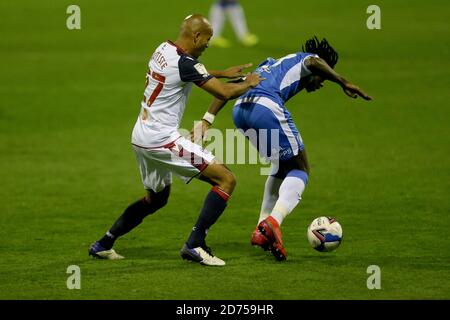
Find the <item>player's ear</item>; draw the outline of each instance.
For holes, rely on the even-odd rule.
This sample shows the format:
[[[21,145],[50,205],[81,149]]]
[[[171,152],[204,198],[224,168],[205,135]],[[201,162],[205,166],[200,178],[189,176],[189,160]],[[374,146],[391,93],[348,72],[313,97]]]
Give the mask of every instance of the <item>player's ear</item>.
[[[199,32],[195,32],[194,35],[193,40],[194,38],[194,42],[195,44],[198,43],[199,39],[201,35],[201,33]]]

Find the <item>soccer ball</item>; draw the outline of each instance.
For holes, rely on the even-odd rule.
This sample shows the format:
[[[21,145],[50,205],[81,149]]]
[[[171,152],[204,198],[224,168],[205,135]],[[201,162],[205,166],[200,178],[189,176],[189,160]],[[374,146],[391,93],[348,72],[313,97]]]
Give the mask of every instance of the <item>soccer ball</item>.
[[[342,240],[343,233],[341,225],[337,222],[335,218],[329,217],[318,217],[312,221],[307,230],[307,237],[310,244],[315,250],[322,252],[328,252],[333,251],[338,248]]]

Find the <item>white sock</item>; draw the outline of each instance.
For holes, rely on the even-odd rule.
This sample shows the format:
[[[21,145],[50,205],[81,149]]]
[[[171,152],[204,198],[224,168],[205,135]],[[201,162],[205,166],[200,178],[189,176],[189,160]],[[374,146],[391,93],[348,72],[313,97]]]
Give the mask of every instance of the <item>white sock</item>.
[[[304,171],[298,170],[291,170],[283,181],[279,189],[279,196],[277,201],[270,215],[281,225],[286,216],[290,214],[300,201],[301,200],[301,196],[305,188],[308,176]]]
[[[209,19],[211,23],[213,30],[213,34],[212,38],[215,38],[220,37],[222,32],[225,20],[225,12],[223,7],[217,3],[211,6],[209,14]]]
[[[232,26],[234,30],[236,35],[239,39],[243,39],[248,33],[247,25],[245,16],[244,11],[241,5],[239,4],[235,4],[237,5],[231,5],[226,8],[226,11],[229,17]]]
[[[272,176],[268,176],[267,180],[266,180],[263,199],[261,207],[260,215],[258,223],[265,219],[269,216],[273,209],[277,200],[278,200],[279,188],[283,181],[282,179]]]

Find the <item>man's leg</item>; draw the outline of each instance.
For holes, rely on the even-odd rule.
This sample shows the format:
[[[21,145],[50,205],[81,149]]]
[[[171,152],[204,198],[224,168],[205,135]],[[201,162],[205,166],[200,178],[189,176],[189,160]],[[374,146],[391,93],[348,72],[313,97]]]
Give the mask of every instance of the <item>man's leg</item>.
[[[255,230],[252,234],[251,241],[252,246],[258,246],[264,249],[265,251],[269,249],[269,245],[268,240],[264,235],[262,235],[258,228],[258,224],[265,219],[270,215],[278,199],[280,186],[283,181],[284,180],[274,175],[269,175],[266,181],[265,185],[263,198],[261,207],[259,219]]]
[[[258,39],[255,35],[250,33],[248,30],[245,14],[243,7],[236,1],[229,1],[233,3],[231,3],[226,7],[226,11],[228,15],[233,28],[238,39],[246,46],[252,46],[258,44]]]
[[[235,187],[236,181],[234,174],[225,166],[215,161],[209,165],[201,174],[199,179],[210,183],[213,187],[206,197],[202,208],[198,218],[186,243],[180,252],[183,258],[200,262],[211,265],[225,265],[224,261],[212,255],[211,249],[206,246],[205,238],[209,229],[219,218],[227,206],[227,202]],[[202,256],[205,252],[212,257],[198,256],[199,252]]]
[[[231,43],[225,38],[221,36],[223,29],[226,17],[225,13],[225,9],[227,5],[226,1],[220,0],[211,5],[209,16],[210,21],[212,25],[213,31],[213,35],[210,41],[211,45],[225,48],[231,47]]]
[[[287,173],[280,186],[278,198],[271,212],[269,217],[260,222],[258,226],[259,231],[268,238],[271,251],[278,260],[286,260],[286,252],[283,246],[280,228],[279,228],[286,216],[290,214],[297,205],[301,199],[301,196],[307,184],[309,171],[309,165],[307,161],[306,151],[303,150],[296,156],[286,161],[280,161],[280,169]]]
[[[279,197],[270,215],[280,226],[283,221],[293,210],[301,200],[301,196],[307,184],[308,176],[306,172],[297,169],[293,169],[288,173],[286,177],[281,184],[279,191]]]
[[[116,240],[121,236],[125,235],[140,224],[145,217],[155,212],[166,205],[170,194],[170,185],[165,187],[162,191],[156,193],[148,189],[146,196],[128,206],[120,217],[115,222],[103,237],[93,244],[89,251],[89,254],[101,258],[111,259],[114,256],[112,248]],[[106,253],[102,254],[105,250]]]
[[[270,214],[277,222],[280,226],[288,214],[289,215],[301,200],[301,196],[307,184],[309,172],[309,165],[307,161],[306,151],[304,150],[299,152],[299,154],[286,162],[280,164],[287,173],[280,186],[279,191],[279,196]]]
[[[222,164],[216,162],[209,165],[201,174],[200,179],[210,183],[213,187],[207,195],[197,221],[195,224],[187,242],[189,247],[197,247],[203,245],[209,228],[216,222],[227,206],[227,202],[235,187],[236,181],[234,174],[226,167]]]
[[[225,15],[224,4],[220,1],[216,1],[215,3],[211,5],[209,15],[209,19],[212,25],[213,31],[213,39],[221,36],[221,35],[225,21],[226,16]]]
[[[258,223],[267,218],[271,213],[278,199],[279,195],[279,190],[282,183],[284,179],[271,175],[266,179],[265,185],[263,199],[262,201]]]

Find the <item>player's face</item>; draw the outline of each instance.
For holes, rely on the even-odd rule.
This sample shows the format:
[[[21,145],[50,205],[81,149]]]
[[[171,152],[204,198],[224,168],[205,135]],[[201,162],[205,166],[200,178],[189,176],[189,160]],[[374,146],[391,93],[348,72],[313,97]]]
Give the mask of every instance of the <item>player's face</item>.
[[[308,82],[305,86],[305,90],[308,92],[312,92],[321,88],[322,86],[323,88],[323,83],[324,79],[321,77],[317,75],[311,75]]]
[[[199,33],[196,38],[196,57],[199,57],[203,52],[207,47],[208,49],[209,42],[212,36],[213,32],[211,28],[207,28],[204,31]]]

